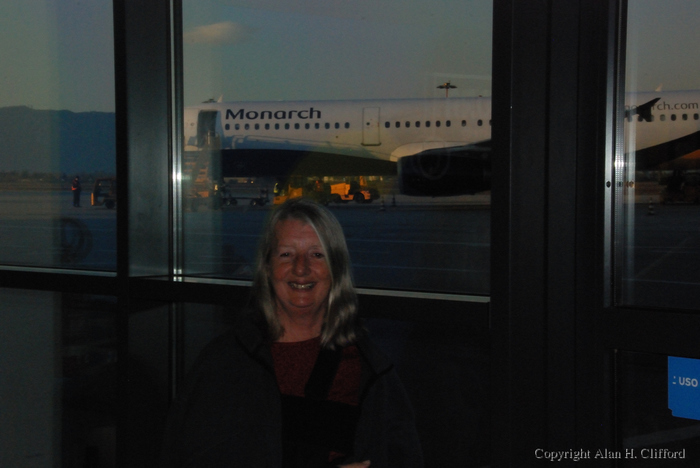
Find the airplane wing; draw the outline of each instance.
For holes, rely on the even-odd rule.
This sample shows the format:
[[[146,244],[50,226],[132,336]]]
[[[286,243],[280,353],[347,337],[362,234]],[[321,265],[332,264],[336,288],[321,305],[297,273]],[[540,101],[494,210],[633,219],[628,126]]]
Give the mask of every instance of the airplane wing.
[[[292,175],[301,176],[341,176],[378,175],[391,176],[396,175],[397,171],[395,162],[373,158],[357,157],[327,152],[283,149],[255,148],[257,149],[224,149],[213,152],[215,157],[221,157],[221,165],[222,177],[270,177],[285,178]]]
[[[643,104],[626,110],[625,113],[625,118],[630,119],[634,115],[639,115],[641,119],[642,119],[648,122],[652,122],[652,111],[653,107],[661,98],[656,98]]]
[[[352,156],[328,152],[260,148],[252,149],[224,149],[210,152],[210,158],[220,158],[220,165],[215,163],[214,167],[221,167],[221,177],[274,177],[283,179],[293,175],[298,176],[366,176],[371,175],[398,176],[402,193],[410,195],[425,196],[444,196],[470,194],[490,189],[491,177],[491,141],[487,140],[480,143],[453,147],[429,149],[416,154],[400,158],[398,162]]]
[[[636,170],[662,170],[685,169],[700,169],[700,159],[697,154],[700,149],[700,132],[696,132],[680,138],[653,146],[635,151],[636,161]]]
[[[453,147],[429,149],[413,155],[402,157],[398,162],[398,171],[401,193],[409,195],[424,196],[446,196],[472,194],[491,189],[491,139],[479,143]]]

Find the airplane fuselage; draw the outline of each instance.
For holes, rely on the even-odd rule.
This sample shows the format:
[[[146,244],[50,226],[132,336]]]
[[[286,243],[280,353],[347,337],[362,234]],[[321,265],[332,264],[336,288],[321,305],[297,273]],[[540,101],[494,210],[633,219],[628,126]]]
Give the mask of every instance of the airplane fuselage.
[[[673,165],[671,161],[677,158],[681,158],[700,149],[700,142],[698,136],[700,129],[700,91],[672,91],[670,92],[647,92],[628,95],[626,101],[626,110],[633,110],[639,106],[655,101],[651,107],[651,113],[646,119],[632,112],[625,120],[625,153],[637,153],[637,169],[669,168]]]
[[[293,173],[324,175],[398,175],[404,191],[423,195],[473,193],[490,185],[491,98],[452,98],[430,99],[329,101],[209,102],[185,109],[184,122],[185,152],[219,151],[222,176],[281,177]],[[700,92],[696,91],[632,93],[626,96],[625,129],[625,152],[636,157],[629,160],[637,170],[680,169],[700,169]]]
[[[230,149],[286,148],[296,150],[313,150],[330,153],[371,157],[394,161],[404,156],[418,153],[426,149],[467,145],[489,140],[491,133],[491,98],[440,98],[436,99],[325,101],[289,101],[205,103],[185,109],[185,146],[191,148],[202,146],[206,131],[212,131],[220,137],[221,148]],[[626,98],[626,109],[633,109],[656,98],[661,98],[652,106],[652,121],[645,121],[634,115],[626,120],[627,146],[631,151],[644,149],[700,131],[700,93],[695,91],[629,93]],[[199,115],[203,112],[211,114],[208,121]]]
[[[209,113],[208,130],[220,135],[221,149],[249,149],[272,148],[366,157],[395,161],[404,156],[418,153],[426,149],[464,145],[490,139],[491,103],[489,98],[444,98],[438,99],[274,102],[207,103],[187,109],[185,113],[185,148],[202,146],[202,112]]]

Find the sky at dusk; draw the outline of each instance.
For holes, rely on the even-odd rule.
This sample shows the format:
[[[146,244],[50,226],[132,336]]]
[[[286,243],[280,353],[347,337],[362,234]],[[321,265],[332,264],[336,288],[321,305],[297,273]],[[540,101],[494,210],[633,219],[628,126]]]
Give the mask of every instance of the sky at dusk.
[[[628,90],[651,91],[658,89],[666,91],[700,89],[700,56],[699,52],[700,38],[700,3],[696,0],[629,0],[628,13],[627,82],[626,86]]]
[[[226,100],[279,100],[436,97],[444,95],[436,86],[449,80],[456,87],[450,96],[490,95],[492,0],[299,0],[183,0],[185,87],[185,106],[221,96]],[[39,109],[66,109],[74,111],[114,111],[112,4],[110,0],[24,0],[0,2],[0,107],[24,105]],[[696,52],[700,43],[700,2],[692,0],[630,0],[630,47],[627,58],[636,72],[628,74],[628,86],[641,90],[700,89],[700,62]]]
[[[223,96],[225,100],[287,100],[438,97],[445,93],[436,87],[448,80],[458,87],[451,94],[457,96],[490,95],[492,1],[488,0],[435,0],[430,2],[411,0],[301,0],[294,2],[259,0],[218,1],[214,0],[184,0],[185,105]]]
[[[66,109],[74,111],[115,111],[114,85],[113,18],[111,0],[12,0],[0,2],[0,98],[0,107],[23,105],[39,109]]]

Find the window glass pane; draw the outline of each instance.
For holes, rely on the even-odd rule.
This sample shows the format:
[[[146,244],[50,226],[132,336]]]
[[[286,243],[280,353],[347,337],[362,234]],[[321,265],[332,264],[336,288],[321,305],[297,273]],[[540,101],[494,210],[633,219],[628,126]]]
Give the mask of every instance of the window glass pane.
[[[663,3],[652,0],[634,0],[628,6],[625,112],[624,118],[625,138],[625,163],[616,164],[619,199],[617,240],[618,278],[619,282],[618,301],[631,305],[697,309],[697,298],[700,293],[700,223],[700,152],[700,75],[697,68],[697,45],[700,35],[694,20],[700,16],[700,4],[692,1],[673,0]]]
[[[372,337],[378,342],[391,358],[408,393],[416,414],[416,424],[424,455],[426,467],[447,467],[451,466],[478,467],[491,467],[490,404],[490,347],[487,330],[478,328],[471,324],[422,323],[383,319],[369,319],[366,323]]]
[[[117,352],[116,299],[112,297],[0,289],[0,371],[0,467],[36,466],[116,466],[117,378]]]
[[[30,0],[19,2],[3,2],[0,6],[0,43],[2,47],[0,101],[0,235],[4,247],[0,252],[0,264],[108,270],[116,270],[116,220],[112,182],[115,172],[114,64],[112,2],[107,0],[84,2],[69,2],[54,0]],[[75,198],[71,183],[78,175],[80,180],[81,196]],[[92,196],[94,187],[99,187],[100,193],[93,205]]]
[[[490,347],[487,330],[471,323],[432,323],[370,318],[364,321],[370,337],[393,362],[408,394],[415,413],[416,425],[427,467],[487,467],[491,459],[490,414],[489,390],[490,386]],[[198,355],[209,342],[227,331],[239,316],[239,312],[226,307],[190,303],[177,305],[183,313],[182,358],[186,371],[190,371]]]
[[[610,459],[618,455],[619,466],[648,467],[686,467],[697,466],[700,461],[700,420],[677,415],[683,398],[674,396],[675,391],[686,393],[692,398],[697,399],[697,380],[700,376],[697,372],[675,372],[671,366],[672,361],[678,358],[652,354],[620,351],[618,357],[618,398],[619,436],[622,446],[608,451]],[[698,360],[690,360],[693,364]]]
[[[358,286],[488,295],[490,231],[490,143],[491,1],[457,2],[402,1],[345,3],[309,0],[292,4],[278,0],[217,2],[183,1],[184,82],[185,99],[183,172],[184,274],[249,279],[259,231],[271,207],[289,197],[308,196],[328,204],[346,230]]]

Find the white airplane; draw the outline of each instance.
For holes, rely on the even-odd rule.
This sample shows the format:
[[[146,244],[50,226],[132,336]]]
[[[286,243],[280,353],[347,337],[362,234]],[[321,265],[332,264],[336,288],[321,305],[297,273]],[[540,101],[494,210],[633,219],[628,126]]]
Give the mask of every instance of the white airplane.
[[[490,98],[443,98],[437,99],[276,102],[210,102],[185,109],[184,122],[185,152],[220,148],[222,176],[273,176],[283,178],[291,174],[325,176],[378,175],[396,175],[398,169],[403,193],[421,195],[447,195],[485,190],[488,186],[489,150],[491,107]],[[475,179],[465,192],[465,176]]]
[[[647,92],[628,95],[626,99],[625,140],[626,152],[635,154],[636,170],[677,170],[700,169],[700,91],[671,91],[669,92]]]
[[[221,151],[221,176],[240,177],[272,176],[283,178],[292,174],[324,176],[377,175],[398,175],[402,193],[413,195],[440,196],[480,192],[490,188],[491,98],[456,98],[433,99],[269,102],[209,102],[186,108],[184,118],[185,153],[206,150]],[[693,152],[700,149],[700,92],[654,92],[627,96],[626,130],[635,143],[630,146],[637,153],[637,170],[669,168],[676,161],[693,162]]]

